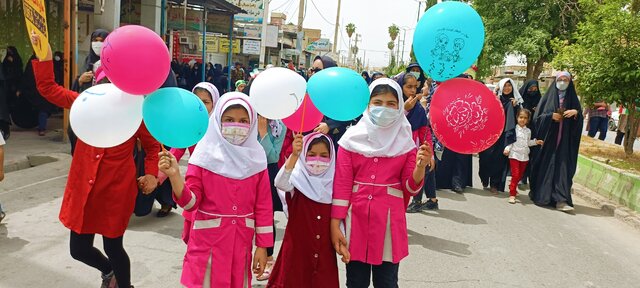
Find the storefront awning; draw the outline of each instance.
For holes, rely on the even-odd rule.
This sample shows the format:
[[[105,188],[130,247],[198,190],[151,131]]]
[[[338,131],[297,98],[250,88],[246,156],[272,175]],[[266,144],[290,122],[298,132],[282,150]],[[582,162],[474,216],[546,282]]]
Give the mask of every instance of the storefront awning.
[[[168,0],[167,3],[177,5],[184,5],[184,2],[186,1],[188,7],[205,8],[209,11],[215,11],[220,13],[231,14],[236,14],[247,13],[246,11],[224,0]]]

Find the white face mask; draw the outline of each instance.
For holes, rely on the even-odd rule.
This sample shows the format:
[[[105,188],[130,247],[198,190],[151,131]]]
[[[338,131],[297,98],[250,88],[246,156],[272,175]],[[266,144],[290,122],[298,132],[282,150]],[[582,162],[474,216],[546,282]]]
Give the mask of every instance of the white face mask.
[[[385,107],[381,106],[370,106],[369,109],[370,118],[375,125],[382,127],[387,127],[393,123],[397,119],[399,114],[399,110]]]
[[[312,157],[307,156],[305,160],[305,165],[308,172],[313,175],[320,175],[326,171],[329,168],[331,161],[329,158],[321,157],[320,156]]]
[[[222,136],[230,143],[234,145],[239,145],[245,142],[248,137],[250,128],[250,124],[245,123],[229,122],[223,122],[221,130]]]
[[[421,78],[420,77],[420,72],[410,72],[410,74],[411,74],[417,79]]]
[[[101,55],[101,51],[103,47],[103,42],[93,41],[95,42],[91,42],[91,47],[94,53],[99,56]]]
[[[556,88],[561,91],[566,91],[568,89],[569,85],[569,83],[564,81],[557,81],[556,84]]]
[[[59,61],[62,59],[58,56],[55,56],[54,59],[55,61]]]

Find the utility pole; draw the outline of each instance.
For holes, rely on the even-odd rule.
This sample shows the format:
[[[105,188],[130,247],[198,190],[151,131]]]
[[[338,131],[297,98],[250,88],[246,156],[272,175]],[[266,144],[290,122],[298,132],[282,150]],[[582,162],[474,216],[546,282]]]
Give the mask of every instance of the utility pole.
[[[361,35],[357,33],[356,32],[355,39],[355,43],[351,49],[353,54],[353,56],[352,58],[356,65],[352,65],[352,67],[357,67],[357,53],[353,53],[354,51],[352,50],[356,47],[358,47],[358,42],[361,41],[359,38]]]
[[[298,30],[297,28],[298,33],[296,39],[298,39],[298,35],[303,32],[303,26],[305,6],[305,0],[300,0],[299,6],[298,25]],[[302,50],[303,51],[301,47],[297,47],[300,52],[300,56],[299,54],[297,58],[298,59],[296,67],[299,65],[302,54]],[[296,42],[296,46],[298,44],[297,40]],[[302,41],[300,41],[300,44],[302,44]]]
[[[362,63],[363,67],[365,64],[363,64],[367,61],[366,56],[366,50],[364,50],[364,54],[362,60],[363,58]]]
[[[403,48],[402,51],[401,62],[404,63],[404,56],[405,48],[406,38],[406,34],[407,30],[405,29],[403,29],[404,31],[403,35],[404,33],[402,44],[403,42],[402,47]]]
[[[269,11],[269,2],[271,1],[266,0],[268,1],[263,1],[264,5],[263,18],[262,22],[261,43],[260,57],[259,62],[259,67],[264,69],[265,65],[266,47],[267,31],[267,27]]]
[[[334,35],[334,41],[333,52],[336,53],[337,51],[338,39],[338,35],[340,27],[339,22],[340,12],[341,4],[341,0],[338,0],[338,4],[336,20]]]

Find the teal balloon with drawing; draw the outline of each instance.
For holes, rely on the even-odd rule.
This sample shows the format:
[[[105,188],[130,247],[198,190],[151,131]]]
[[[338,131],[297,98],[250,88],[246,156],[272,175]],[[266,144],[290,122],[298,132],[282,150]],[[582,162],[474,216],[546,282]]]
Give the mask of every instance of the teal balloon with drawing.
[[[468,4],[456,1],[446,1],[433,6],[422,16],[417,25],[413,41],[414,53],[422,69],[433,79],[441,82],[459,76],[472,66],[482,51],[485,38],[484,24],[479,14]]]
[[[174,87],[159,89],[145,98],[142,108],[143,119],[146,126],[151,135],[161,143],[171,147],[180,148],[186,148],[196,144],[205,134],[207,130],[209,122],[209,117],[208,112],[203,102],[194,94],[186,90]]]
[[[332,67],[320,71],[314,74],[309,80],[307,86],[307,90],[312,102],[321,113],[330,118],[335,120],[344,121],[352,120],[358,117],[364,112],[368,105],[369,99],[369,89],[366,82],[359,73],[350,69],[341,67]]]

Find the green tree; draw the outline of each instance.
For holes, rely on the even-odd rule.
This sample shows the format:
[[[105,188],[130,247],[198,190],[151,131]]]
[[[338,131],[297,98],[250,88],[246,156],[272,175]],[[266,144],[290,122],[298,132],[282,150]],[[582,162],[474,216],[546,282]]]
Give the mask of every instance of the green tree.
[[[392,24],[392,25],[388,27],[388,31],[389,35],[393,42],[394,41],[395,41],[398,36],[400,29],[396,24]]]
[[[628,117],[624,149],[627,155],[632,155],[640,114],[640,6],[637,0],[580,0],[580,4],[585,14],[585,21],[579,24],[575,37],[575,43],[568,45],[567,41],[554,40],[554,48],[560,52],[553,61],[554,66],[568,69],[575,74],[577,87],[583,101],[587,105],[601,99],[611,103],[615,102],[627,108]]]
[[[537,79],[541,73],[545,63],[552,61],[555,53],[551,43],[553,39],[570,40],[572,33],[581,19],[579,0],[476,0],[471,3],[483,19],[486,31],[485,46],[478,62],[480,76],[487,76],[492,67],[502,65],[507,54],[520,54],[526,56],[527,74],[527,79]]]

